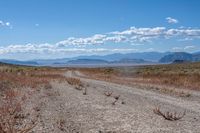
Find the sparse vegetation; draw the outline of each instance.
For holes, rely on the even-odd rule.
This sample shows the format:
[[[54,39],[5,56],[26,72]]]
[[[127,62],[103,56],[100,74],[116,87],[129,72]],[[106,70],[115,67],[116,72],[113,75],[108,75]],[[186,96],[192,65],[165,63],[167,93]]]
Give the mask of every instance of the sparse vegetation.
[[[200,63],[182,63],[184,64],[180,64],[158,65],[143,66],[127,67],[105,68],[83,68],[79,70],[86,75],[89,75],[88,78],[98,79],[99,80],[103,80],[111,82],[123,84],[131,86],[138,86],[138,88],[152,89],[153,90],[158,91],[162,93],[183,97],[189,97],[192,95],[188,92],[180,90],[183,89],[200,90],[200,81],[199,83],[200,75]]]
[[[159,102],[159,96],[165,97],[165,95],[159,94],[152,92],[145,92],[145,90],[140,90],[129,87],[126,87],[129,85],[138,88],[138,85],[146,84],[146,88],[157,91],[161,93],[173,95],[181,97],[190,97],[187,99],[177,98],[179,100],[183,100],[183,105],[181,107],[189,110],[190,106],[184,106],[188,103],[192,104],[193,100],[195,101],[198,97],[191,97],[190,91],[178,89],[175,83],[169,84],[161,83],[162,79],[166,73],[158,73],[159,79],[153,78],[152,80],[151,77],[156,71],[152,70],[154,66],[140,67],[135,68],[131,67],[127,68],[78,68],[74,69],[64,68],[29,67],[15,66],[0,66],[0,92],[0,133],[20,133],[37,132],[37,130],[45,130],[44,132],[54,131],[59,132],[75,131],[79,129],[82,130],[87,131],[84,126],[90,127],[85,123],[85,120],[90,121],[92,116],[92,121],[95,121],[101,117],[96,114],[105,110],[106,115],[98,122],[105,122],[104,118],[111,120],[119,120],[123,117],[125,122],[130,122],[133,116],[141,111],[145,117],[141,118],[141,122],[151,117],[155,117],[153,113],[149,116],[148,108],[154,106],[157,98]],[[172,121],[176,121],[181,119],[185,116],[185,112],[179,114],[175,112],[169,111],[165,112],[163,109],[155,108],[153,112],[167,120]],[[14,88],[14,90],[23,89],[27,91],[31,90],[29,97],[30,101],[25,103],[27,97],[21,97],[19,91],[14,91],[8,92]],[[83,79],[87,73],[89,78],[99,79],[111,82],[119,83],[118,85],[108,83],[108,82],[97,81],[89,79]],[[24,111],[24,105],[29,106],[29,109],[36,113],[33,117],[31,115]],[[176,97],[166,99],[170,101],[168,107],[176,105],[177,101],[173,102],[173,100],[177,100]],[[80,71],[84,74],[80,77],[75,73]],[[10,97],[14,97],[13,103],[10,104]],[[194,103],[191,109],[197,110]],[[40,121],[31,120],[31,119],[35,117]],[[37,103],[32,102],[38,98]],[[111,106],[106,106],[108,101]],[[120,86],[119,84],[124,84],[127,86]],[[182,122],[186,121],[188,117],[186,117]],[[159,81],[155,82],[152,82],[153,79]],[[147,69],[151,71],[146,74]],[[194,115],[191,113],[188,112],[188,115]],[[163,98],[161,98],[162,102],[165,102]],[[155,85],[159,85],[161,87],[153,86]],[[161,126],[166,125],[163,122]],[[156,67],[160,67],[163,65],[155,66]],[[31,100],[32,93],[34,96]],[[49,127],[52,125],[56,128]],[[67,89],[71,87],[75,89]],[[88,95],[90,96],[80,96],[82,95]],[[105,102],[102,98],[106,98]],[[196,121],[195,125],[199,125]],[[175,75],[171,73],[172,77]],[[49,124],[45,124],[46,121]],[[101,130],[105,130],[102,127]],[[180,85],[179,87],[184,88]],[[181,73],[179,79],[182,75]],[[88,89],[90,93],[88,94]],[[94,106],[94,108],[89,108]],[[92,129],[91,131],[96,131]]]
[[[23,104],[25,100],[25,97],[20,95],[20,92],[16,90],[12,89],[10,89],[5,91],[4,96],[1,100],[0,113],[0,133],[26,133],[33,129],[36,125],[36,121],[26,122],[24,120],[26,116],[23,112]]]
[[[66,81],[71,85],[78,86],[83,86],[82,82],[79,80],[81,79],[68,77],[67,79],[66,77]]]
[[[34,67],[21,66],[7,65],[3,65],[1,66],[0,67],[0,89],[1,89],[5,88],[6,85],[7,88],[18,87],[26,87],[37,88],[40,86],[49,86],[49,82],[54,80],[63,81],[69,80],[64,76],[63,77],[62,72],[65,71],[58,68],[55,68],[39,67],[38,68]]]
[[[110,97],[111,96],[113,92],[111,91],[108,91],[104,92],[104,95],[108,97]]]
[[[66,131],[64,127],[64,126],[66,122],[64,119],[59,119],[57,122],[57,124],[58,128],[62,131]]]
[[[185,115],[185,111],[181,114],[177,114],[175,111],[174,113],[167,111],[169,112],[165,112],[165,113],[161,111],[159,107],[156,107],[153,111],[154,113],[158,115],[163,117],[165,119],[170,121],[174,121],[182,119]]]

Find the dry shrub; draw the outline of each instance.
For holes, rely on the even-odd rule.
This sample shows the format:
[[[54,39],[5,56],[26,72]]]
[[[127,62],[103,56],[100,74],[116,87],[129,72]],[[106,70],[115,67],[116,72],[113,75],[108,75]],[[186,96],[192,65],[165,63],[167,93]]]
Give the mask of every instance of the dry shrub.
[[[64,127],[66,122],[64,119],[59,119],[57,122],[57,124],[58,128],[62,131],[66,131]]]
[[[175,111],[174,113],[168,111],[166,112],[162,112],[159,107],[156,107],[153,111],[154,113],[160,116],[161,116],[165,119],[170,121],[174,121],[182,119],[185,115],[185,111],[181,114],[179,113],[178,115]]]
[[[69,77],[65,79],[67,80],[66,81],[71,85],[83,87],[83,85],[80,79],[76,78],[73,78]]]
[[[113,92],[111,91],[108,91],[104,92],[104,95],[108,97],[110,97],[111,96]]]
[[[81,91],[83,88],[81,86],[77,85],[76,84],[75,89]]]
[[[44,85],[53,80],[65,81],[65,77],[62,75],[62,71],[60,69],[60,71],[49,68],[41,69],[41,71],[38,67],[38,69],[30,69],[29,71],[28,67],[18,67],[14,67],[11,69],[12,68],[8,68],[12,70],[12,72],[8,71],[8,72],[4,70],[5,71],[0,71],[0,81],[5,81],[14,85],[16,85],[13,87],[28,87],[35,88],[39,86]],[[1,87],[3,83],[0,82],[0,88],[3,88]],[[9,84],[5,85],[8,86],[8,85]]]
[[[186,64],[178,64],[160,65],[140,66],[131,67],[107,68],[83,68],[79,70],[86,75],[88,75],[87,78],[91,78],[101,80],[113,82],[117,83],[133,85],[134,84],[148,84],[146,83],[158,85],[163,85],[171,87],[181,88],[197,90],[200,90],[200,81],[199,83],[200,75],[200,63],[188,63]]]
[[[25,115],[23,114],[22,105],[24,102],[26,98],[19,93],[19,91],[12,89],[10,89],[6,91],[4,96],[2,100],[1,99],[0,112],[0,133],[26,133],[33,129],[35,127],[36,123],[34,122],[29,123],[24,123],[24,121]]]

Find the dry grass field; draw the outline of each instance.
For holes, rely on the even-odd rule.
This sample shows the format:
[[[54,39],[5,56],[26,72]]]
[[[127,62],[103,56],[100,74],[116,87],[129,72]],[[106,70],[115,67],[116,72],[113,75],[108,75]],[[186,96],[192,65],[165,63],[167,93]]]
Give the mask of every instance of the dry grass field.
[[[199,83],[200,75],[200,63],[186,63],[184,64],[178,64],[160,65],[138,66],[133,67],[101,68],[87,68],[81,69],[79,70],[86,74],[84,75],[88,75],[88,77],[111,82],[118,83],[135,86],[135,85],[146,86],[150,89],[156,89],[166,93],[170,93],[174,91],[174,90],[170,88],[182,89],[195,90],[200,90],[200,81]],[[189,95],[186,94],[188,97]]]

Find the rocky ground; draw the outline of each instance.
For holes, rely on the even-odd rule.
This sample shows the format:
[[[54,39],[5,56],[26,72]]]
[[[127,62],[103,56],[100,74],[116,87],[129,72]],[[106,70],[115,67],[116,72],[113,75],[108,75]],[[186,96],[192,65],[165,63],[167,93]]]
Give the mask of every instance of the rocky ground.
[[[200,129],[200,100],[196,92],[195,98],[185,98],[175,97],[141,89],[107,82],[83,78],[82,74],[76,71],[76,72],[69,71],[63,74],[67,77],[79,77],[83,85],[82,89],[64,82],[61,83],[56,81],[51,82],[51,87],[37,90],[29,101],[30,105],[34,105],[37,113],[38,123],[34,129],[33,127],[33,132],[40,133],[116,133],[163,133],[171,133],[175,132],[182,133],[199,133]],[[162,116],[156,115],[153,111],[157,106],[164,112],[168,112],[166,111],[181,113],[186,111],[185,115],[181,120],[173,121],[165,120]],[[112,92],[111,96],[106,96],[105,93],[108,94]]]

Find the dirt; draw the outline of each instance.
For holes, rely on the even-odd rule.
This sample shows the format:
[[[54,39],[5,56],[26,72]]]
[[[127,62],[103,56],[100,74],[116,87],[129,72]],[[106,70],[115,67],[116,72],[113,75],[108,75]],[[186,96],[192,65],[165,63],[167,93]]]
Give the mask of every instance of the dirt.
[[[197,94],[194,99],[174,97],[154,92],[132,87],[91,79],[82,78],[85,76],[77,71],[67,71],[63,76],[79,78],[84,85],[81,91],[74,88],[76,87],[63,82],[55,82],[57,81],[51,82],[52,88],[48,89],[39,89],[32,99],[32,104],[37,105],[39,114],[38,117],[38,124],[33,130],[33,132],[40,133],[108,133],[200,133],[200,98],[197,98]],[[166,120],[162,117],[154,113],[152,110],[159,106],[162,111],[167,111],[181,113],[186,111],[186,115],[181,120],[173,121]],[[104,92],[112,92],[112,96],[106,96]],[[86,94],[84,94],[85,88],[87,88]],[[119,100],[115,100],[117,96]],[[114,101],[116,101],[114,105]]]

